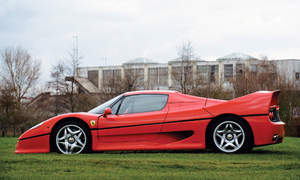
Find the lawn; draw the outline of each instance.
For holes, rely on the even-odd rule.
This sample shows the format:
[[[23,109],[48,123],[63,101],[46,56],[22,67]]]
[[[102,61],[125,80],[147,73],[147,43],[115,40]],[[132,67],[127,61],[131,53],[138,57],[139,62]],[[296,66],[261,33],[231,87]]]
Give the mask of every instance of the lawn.
[[[72,155],[63,155],[55,153],[43,154],[14,154],[16,138],[0,138],[0,179],[84,179],[82,180],[91,179],[157,179],[252,179],[300,179],[300,138],[293,138],[289,137],[284,139],[284,143],[276,145],[255,148],[252,153],[246,154],[232,154],[232,155],[202,151],[171,151],[166,152],[162,151],[156,152],[112,152]]]

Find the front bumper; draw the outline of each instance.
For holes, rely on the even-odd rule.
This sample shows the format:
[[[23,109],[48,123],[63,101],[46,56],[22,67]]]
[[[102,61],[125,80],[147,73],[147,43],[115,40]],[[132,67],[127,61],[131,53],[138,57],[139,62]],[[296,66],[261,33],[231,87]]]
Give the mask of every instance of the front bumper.
[[[19,139],[16,146],[16,150],[15,153],[46,153],[50,152],[50,146],[49,142],[50,138],[50,134],[42,134],[44,135],[40,135],[26,138],[22,139]]]
[[[49,127],[47,126],[39,126],[39,127],[31,129],[28,130],[19,137],[18,140],[15,153],[45,153],[50,152],[50,143],[49,145],[50,139],[50,134]]]

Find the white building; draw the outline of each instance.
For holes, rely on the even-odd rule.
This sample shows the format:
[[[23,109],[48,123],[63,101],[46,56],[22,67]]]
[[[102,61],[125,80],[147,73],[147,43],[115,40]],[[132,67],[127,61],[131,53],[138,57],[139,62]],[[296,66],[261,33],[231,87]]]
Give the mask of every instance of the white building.
[[[77,77],[79,85],[88,91],[92,89],[94,93],[96,88],[100,92],[105,86],[110,84],[109,77],[119,77],[119,79],[124,79],[127,71],[129,75],[138,77],[138,88],[143,89],[173,89],[177,86],[175,80],[174,82],[173,74],[180,71],[182,67],[182,61],[177,59],[171,60],[167,63],[161,63],[145,58],[137,58],[126,62],[121,65],[115,66],[80,67],[77,69]],[[214,61],[207,61],[198,59],[190,61],[189,67],[191,70],[193,81],[200,77],[205,81],[226,87],[230,87],[230,80],[236,77],[240,73],[242,73],[247,69],[254,72],[258,70],[262,61],[258,59],[248,55],[240,53],[233,53],[217,59]],[[280,60],[275,60],[269,61],[275,64],[279,73],[283,75],[292,82],[300,84],[300,59],[282,59]]]

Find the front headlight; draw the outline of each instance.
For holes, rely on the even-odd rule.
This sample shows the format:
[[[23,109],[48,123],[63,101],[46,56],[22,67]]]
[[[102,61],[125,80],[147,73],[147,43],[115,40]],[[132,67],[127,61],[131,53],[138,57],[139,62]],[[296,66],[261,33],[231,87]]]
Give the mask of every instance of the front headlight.
[[[30,130],[34,129],[42,125],[45,121],[43,121],[39,123],[29,129]]]

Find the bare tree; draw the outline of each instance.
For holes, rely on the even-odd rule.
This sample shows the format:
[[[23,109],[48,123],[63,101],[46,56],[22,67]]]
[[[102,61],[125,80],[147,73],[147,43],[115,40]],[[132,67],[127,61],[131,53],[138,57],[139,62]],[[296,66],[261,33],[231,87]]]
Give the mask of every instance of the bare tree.
[[[6,136],[7,129],[11,122],[10,122],[14,114],[14,113],[16,106],[16,100],[12,93],[12,88],[7,85],[2,83],[1,87],[0,88],[0,111],[1,117],[0,115],[1,122],[1,126],[2,136]]]
[[[300,108],[300,98],[299,94],[300,90],[294,82],[290,82],[287,78],[277,72],[276,64],[272,61],[266,60],[262,60],[257,64],[255,68],[251,69],[252,68],[245,68],[243,72],[239,74],[232,80],[233,90],[236,96],[242,96],[256,91],[263,90],[275,90],[279,89],[281,91],[281,95],[279,97],[280,115],[282,120],[286,122],[288,127],[296,118],[296,113]],[[289,131],[286,132],[289,133]]]
[[[129,69],[125,69],[123,81],[122,79],[122,88],[124,92],[129,91],[133,91],[138,89],[139,88],[143,88],[144,86],[144,74],[142,69],[138,69],[128,68]]]
[[[79,54],[77,44],[76,44],[72,50],[72,51],[69,52],[69,57],[67,61],[65,63],[66,73],[68,77],[69,75],[68,81],[70,81],[70,84],[66,84],[67,90],[67,95],[69,99],[69,108],[71,112],[74,112],[75,110],[75,106],[76,106],[74,98],[75,98],[76,90],[75,75],[76,77],[77,71],[77,70],[80,64],[80,60],[82,59],[82,56],[79,56]],[[77,39],[76,40],[77,42]]]
[[[34,86],[38,79],[40,74],[40,62],[33,60],[31,56],[28,51],[20,47],[9,47],[4,50],[1,54],[1,73],[0,75],[4,83],[11,87],[13,93],[16,98],[18,103],[20,103],[22,98],[27,94],[30,89]]]
[[[65,75],[66,68],[64,64],[60,62],[57,65],[53,66],[52,65],[51,76],[52,80],[48,82],[50,88],[54,90],[55,92],[55,94],[54,99],[55,97],[54,106],[54,114],[56,115],[59,113],[63,112],[63,109],[66,109],[65,105],[66,103],[66,98],[62,97],[68,92],[68,84],[65,80],[66,74]]]
[[[97,105],[98,98],[96,95],[80,93],[77,88],[76,81],[77,71],[82,57],[78,55],[78,48],[74,47],[72,51],[69,52],[69,58],[64,61],[60,61],[57,65],[53,66],[51,74],[52,81],[49,82],[50,87],[55,90],[54,114],[65,112],[66,110],[72,112],[81,112],[86,111]]]
[[[183,93],[188,93],[190,90],[193,84],[193,77],[192,60],[194,57],[194,51],[192,45],[192,43],[188,41],[181,46],[178,51],[178,56],[179,56],[178,60],[180,64],[176,67],[175,65],[172,69],[172,78],[175,84],[175,86],[178,86],[180,91]]]
[[[257,64],[253,64],[255,68],[250,68],[246,67],[238,72],[235,78],[231,81],[232,83],[235,96],[240,96],[254,92],[260,90],[273,90],[278,88],[280,83],[280,81],[282,78],[279,74],[276,69],[276,65],[271,61],[265,60],[263,60]]]
[[[5,119],[6,123],[3,125],[5,126],[9,125],[13,127],[14,137],[16,134],[16,127],[28,120],[22,115],[25,111],[25,107],[22,101],[29,92],[35,85],[39,77],[40,73],[40,62],[33,60],[31,56],[28,51],[20,47],[8,47],[1,52],[1,59],[0,76],[2,84],[1,89],[1,104],[4,109],[4,117],[1,119]]]
[[[105,80],[103,83],[103,93],[109,98],[111,98],[124,92],[136,90],[139,86],[140,87],[144,86],[144,82],[143,79],[144,73],[140,71],[143,69],[136,69],[128,67],[124,69],[124,75],[122,79],[121,70],[107,70],[104,75],[105,76]]]

